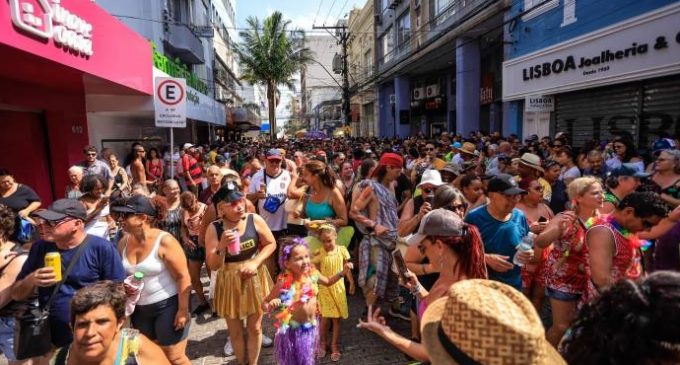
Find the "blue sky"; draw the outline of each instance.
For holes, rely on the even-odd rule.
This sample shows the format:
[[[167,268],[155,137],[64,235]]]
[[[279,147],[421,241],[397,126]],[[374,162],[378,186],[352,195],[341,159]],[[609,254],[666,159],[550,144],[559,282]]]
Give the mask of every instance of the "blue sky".
[[[306,30],[312,29],[312,25],[320,26],[325,22],[326,25],[334,25],[338,18],[344,18],[353,7],[363,7],[367,0],[236,0],[236,17],[237,27],[241,27],[245,26],[245,19],[249,16],[255,16],[261,19],[267,16],[276,10],[281,11],[287,19],[291,20],[293,26]]]

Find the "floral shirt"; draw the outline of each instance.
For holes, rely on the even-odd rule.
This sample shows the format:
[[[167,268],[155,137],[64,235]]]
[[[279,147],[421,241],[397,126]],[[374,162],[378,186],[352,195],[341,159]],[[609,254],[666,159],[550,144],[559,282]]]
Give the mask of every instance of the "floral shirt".
[[[587,248],[584,241],[586,231],[585,227],[580,221],[576,221],[575,224],[569,225],[567,229],[558,240],[553,243],[553,247],[550,251],[545,264],[545,283],[547,288],[567,293],[576,294],[581,294],[585,291],[586,285],[586,271],[587,261],[586,256]],[[563,213],[559,213],[554,219],[559,219]]]

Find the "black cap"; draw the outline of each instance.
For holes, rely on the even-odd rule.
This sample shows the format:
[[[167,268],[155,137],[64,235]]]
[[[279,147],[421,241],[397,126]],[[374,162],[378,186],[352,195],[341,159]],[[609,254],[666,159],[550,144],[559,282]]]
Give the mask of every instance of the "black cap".
[[[46,209],[39,210],[31,214],[48,221],[57,221],[69,217],[84,220],[87,218],[87,213],[83,204],[78,199],[60,199],[55,201]]]
[[[212,200],[213,204],[217,205],[218,203],[223,201],[229,203],[240,200],[245,196],[239,189],[238,185],[233,182],[234,181],[229,181],[221,186],[219,190],[213,195]]]
[[[121,199],[117,201],[111,206],[110,211],[118,213],[125,213],[144,214],[148,216],[154,217],[157,215],[157,211],[148,198],[142,195],[134,195],[130,197],[125,199]]]
[[[519,188],[516,180],[511,175],[505,174],[498,174],[488,182],[488,192],[496,192],[501,193],[505,195],[511,195],[524,194],[527,192],[524,190]]]
[[[625,163],[620,166],[612,170],[608,175],[617,177],[624,176],[640,178],[646,178],[650,176],[650,174],[639,171],[636,167],[636,165],[628,163]]]

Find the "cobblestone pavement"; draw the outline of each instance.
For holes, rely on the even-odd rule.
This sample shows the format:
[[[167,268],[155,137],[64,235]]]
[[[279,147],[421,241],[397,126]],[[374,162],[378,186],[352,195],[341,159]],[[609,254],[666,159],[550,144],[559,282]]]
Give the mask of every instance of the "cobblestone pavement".
[[[357,328],[358,318],[362,314],[364,301],[362,295],[349,296],[350,318],[342,321],[341,344],[342,359],[336,363],[331,362],[328,355],[316,363],[321,364],[388,365],[400,365],[409,363],[404,355],[374,334]],[[235,357],[224,357],[223,348],[227,335],[226,322],[220,318],[213,318],[207,312],[203,317],[193,318],[188,344],[187,353],[193,364],[200,365],[227,364],[236,364]],[[409,322],[399,319],[387,317],[388,322],[394,330],[404,335],[409,335]],[[263,349],[259,364],[275,364],[272,348]],[[265,334],[273,338],[275,330],[272,319],[266,316],[263,322],[263,329]]]

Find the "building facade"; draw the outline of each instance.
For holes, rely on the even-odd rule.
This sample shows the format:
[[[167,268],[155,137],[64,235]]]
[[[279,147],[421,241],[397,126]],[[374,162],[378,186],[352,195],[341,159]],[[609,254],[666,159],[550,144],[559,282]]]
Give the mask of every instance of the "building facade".
[[[235,63],[228,47],[234,35],[230,35],[228,29],[233,27],[233,10],[229,12],[229,1],[175,0],[144,2],[129,0],[99,0],[98,4],[146,39],[152,51],[151,66],[154,77],[179,77],[187,79],[187,128],[175,128],[175,141],[214,141],[217,128],[224,128],[226,123],[225,106],[228,102],[236,103],[238,99],[234,97],[238,88],[237,76],[233,69]],[[97,146],[111,148],[122,156],[126,154],[132,142],[141,140],[150,145],[161,147],[169,144],[169,130],[155,127],[153,97],[121,97],[113,95],[97,95],[87,98],[90,141]]]
[[[375,58],[374,25],[374,7],[372,1],[368,1],[361,9],[354,8],[349,14],[348,27],[351,38],[351,42],[348,48],[350,84],[351,95],[352,136],[359,137],[371,137],[377,135],[376,111],[377,107],[375,90],[373,80],[375,68],[374,62]]]
[[[329,35],[307,35],[306,44],[312,53],[315,61],[306,66],[301,76],[301,84],[303,88],[306,116],[306,123],[310,130],[332,131],[336,128],[343,127],[342,114],[335,111],[336,106],[342,107],[342,92],[340,80],[340,75],[333,74],[333,61],[336,54],[341,54],[342,50],[335,38]]]
[[[508,12],[507,17],[512,20],[506,30],[506,60],[503,65],[503,93],[511,123],[519,127],[525,136],[530,134],[551,135],[558,131],[569,132],[572,144],[578,147],[593,139],[602,141],[609,140],[615,135],[629,135],[643,149],[650,146],[658,137],[680,135],[680,35],[678,26],[680,18],[680,1],[663,0],[602,2],[594,0],[558,0],[543,2],[526,0],[516,2]]]
[[[45,1],[11,0],[0,2],[0,86],[0,123],[2,130],[0,141],[5,152],[0,155],[0,166],[9,169],[18,182],[32,187],[39,195],[44,205],[64,196],[68,167],[84,160],[83,147],[91,143],[91,126],[88,122],[88,98],[104,95],[136,100],[151,98],[153,93],[153,77],[150,62],[153,53],[148,41],[105,11],[98,2],[75,0]]]
[[[404,137],[421,133],[427,136],[435,136],[444,131],[452,131],[465,135],[472,131],[481,130],[494,131],[502,129],[503,117],[500,92],[501,68],[503,57],[503,13],[511,2],[507,0],[472,0],[468,1],[446,0],[374,0],[376,85],[379,120],[379,135]]]

